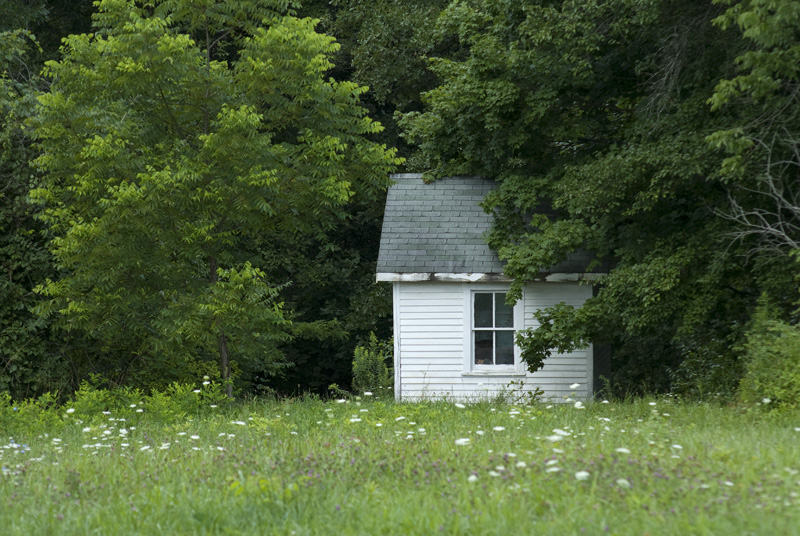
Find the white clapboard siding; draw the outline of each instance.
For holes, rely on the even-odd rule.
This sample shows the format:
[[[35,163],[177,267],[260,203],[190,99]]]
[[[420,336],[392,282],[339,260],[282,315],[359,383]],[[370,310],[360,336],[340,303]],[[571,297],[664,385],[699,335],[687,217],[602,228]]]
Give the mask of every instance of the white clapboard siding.
[[[589,398],[592,387],[592,348],[588,348],[565,354],[554,354],[547,359],[543,368],[532,374],[521,368],[515,372],[504,374],[482,374],[467,370],[469,346],[465,342],[465,323],[469,322],[469,305],[466,299],[470,289],[491,288],[496,290],[499,285],[431,282],[395,282],[394,287],[395,347],[395,372],[396,394],[401,400],[414,400],[436,398],[472,400],[503,395],[518,396],[537,388],[543,390],[547,399]],[[521,306],[524,314],[524,327],[537,327],[532,314],[537,310],[562,302],[579,307],[591,294],[591,287],[574,283],[536,282],[526,286]],[[569,386],[576,383],[580,386],[572,391]]]

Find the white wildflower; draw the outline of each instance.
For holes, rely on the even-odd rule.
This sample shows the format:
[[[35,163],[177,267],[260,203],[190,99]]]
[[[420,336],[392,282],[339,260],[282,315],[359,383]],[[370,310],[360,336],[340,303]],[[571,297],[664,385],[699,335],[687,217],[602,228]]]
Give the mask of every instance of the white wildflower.
[[[545,473],[549,473],[560,472],[562,468],[555,466],[551,467],[547,467],[549,468],[545,469]]]
[[[615,448],[616,452],[624,454],[629,454],[632,452],[628,449],[623,447],[621,447],[616,449]]]
[[[492,429],[495,431],[504,431],[505,429],[505,427],[501,426],[496,426]]]
[[[362,419],[358,418],[352,418],[348,421],[352,423],[362,422]]]
[[[574,405],[575,408],[578,409],[585,409],[585,407],[581,401],[576,401]]]
[[[590,473],[586,471],[579,471],[575,473],[575,477],[576,479],[581,481],[586,480],[590,477]]]
[[[460,446],[464,446],[469,444],[471,439],[467,438],[460,438],[455,440],[455,445]]]
[[[627,479],[621,478],[616,480],[616,483],[619,487],[623,488],[628,489],[631,487],[630,483]]]
[[[70,408],[66,410],[66,412],[67,414],[71,414],[75,412],[75,409],[74,408]]]
[[[468,482],[475,482],[478,480],[478,476],[474,474],[472,474],[467,478]]]
[[[466,407],[464,404],[460,403],[455,403],[454,405],[456,408],[463,409]],[[474,476],[476,475],[471,475]],[[476,479],[477,481],[477,476]]]
[[[516,464],[516,467],[521,469],[522,468],[526,468],[527,466],[526,462],[522,461],[518,461]]]
[[[572,390],[575,390],[579,388],[580,386],[580,384],[578,383],[572,383],[569,388]]]

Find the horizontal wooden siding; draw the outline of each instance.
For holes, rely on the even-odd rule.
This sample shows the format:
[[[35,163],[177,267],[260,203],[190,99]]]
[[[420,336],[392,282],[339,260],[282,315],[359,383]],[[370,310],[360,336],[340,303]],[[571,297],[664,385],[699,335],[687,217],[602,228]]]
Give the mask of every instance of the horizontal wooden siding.
[[[403,401],[428,398],[475,399],[496,396],[509,389],[510,382],[522,382],[522,387],[513,386],[521,395],[538,387],[543,390],[546,398],[561,399],[570,395],[586,398],[591,389],[591,348],[568,354],[555,354],[547,360],[544,368],[533,374],[527,373],[503,375],[465,373],[465,353],[470,351],[465,345],[464,325],[469,319],[465,304],[465,284],[432,282],[408,283],[399,282],[395,294],[395,328],[396,346],[400,359],[396,381],[400,381],[399,392]],[[534,326],[533,311],[562,302],[578,306],[591,295],[591,287],[574,283],[543,283],[530,283],[525,290],[523,307],[526,327]],[[569,386],[575,383],[581,384],[579,389],[570,391]]]

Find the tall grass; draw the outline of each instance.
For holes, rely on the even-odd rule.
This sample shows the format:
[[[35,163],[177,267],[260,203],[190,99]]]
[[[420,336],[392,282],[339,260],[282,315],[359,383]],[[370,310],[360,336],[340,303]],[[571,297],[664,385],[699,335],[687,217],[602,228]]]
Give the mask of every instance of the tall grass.
[[[0,428],[0,532],[7,534],[549,534],[720,534],[800,534],[800,414],[686,404],[663,400],[604,404],[515,406],[498,403],[455,404],[446,402],[402,404],[366,397],[362,400],[324,402],[317,399],[256,401],[234,406],[207,404],[190,410],[151,412],[144,402],[88,413],[65,407],[43,411],[51,416],[28,428],[17,423],[13,437]]]

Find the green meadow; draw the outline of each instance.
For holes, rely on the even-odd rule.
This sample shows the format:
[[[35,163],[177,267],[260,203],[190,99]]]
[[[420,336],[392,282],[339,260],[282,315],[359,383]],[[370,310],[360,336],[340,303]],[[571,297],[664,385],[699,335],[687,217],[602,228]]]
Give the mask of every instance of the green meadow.
[[[186,390],[183,403],[130,395],[126,400],[85,402],[56,406],[47,401],[19,406],[0,400],[0,531],[4,534],[366,534],[582,534],[681,535],[800,534],[800,414],[771,412],[768,406],[736,407],[683,403],[666,399],[636,401],[516,405],[502,402],[460,403],[400,403],[374,396],[326,401],[313,398],[240,402],[233,405],[203,401],[200,395]],[[195,395],[196,405],[184,402]]]

